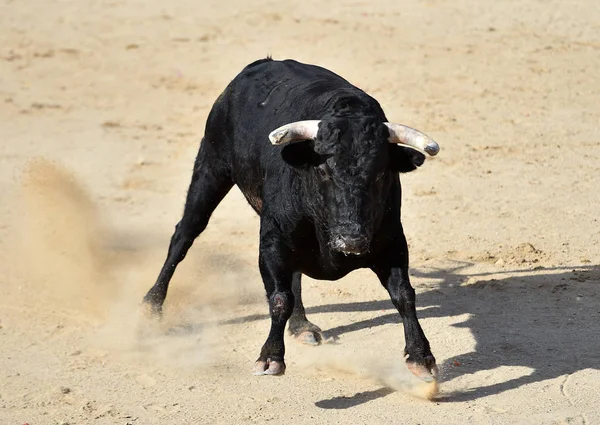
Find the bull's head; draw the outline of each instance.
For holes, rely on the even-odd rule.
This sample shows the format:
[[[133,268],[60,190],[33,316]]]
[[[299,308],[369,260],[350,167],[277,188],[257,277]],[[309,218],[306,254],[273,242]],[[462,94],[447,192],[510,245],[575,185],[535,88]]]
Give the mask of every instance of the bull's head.
[[[411,171],[424,162],[425,157],[420,150],[435,156],[439,150],[438,144],[423,133],[403,125],[383,122],[374,118],[337,118],[296,122],[285,125],[270,133],[269,138],[274,145],[287,145],[282,151],[283,159],[292,166],[304,168],[315,183],[323,202],[320,206],[328,230],[330,247],[334,250],[347,254],[361,255],[367,252],[376,227],[382,216],[394,173]]]

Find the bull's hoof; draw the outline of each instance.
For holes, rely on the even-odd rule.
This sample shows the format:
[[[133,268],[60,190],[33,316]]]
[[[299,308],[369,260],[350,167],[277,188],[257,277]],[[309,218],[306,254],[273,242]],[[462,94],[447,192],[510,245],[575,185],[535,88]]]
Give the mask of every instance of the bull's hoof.
[[[286,367],[283,360],[275,360],[268,358],[264,361],[259,359],[254,365],[252,372],[253,375],[267,375],[280,376],[284,375]]]
[[[153,303],[144,299],[141,305],[141,309],[145,317],[153,319],[161,319],[163,313],[162,306]]]
[[[148,293],[142,300],[142,305],[147,312],[148,315],[154,318],[161,318],[163,311],[162,307],[162,303],[155,300],[152,294]]]
[[[323,341],[323,337],[321,333],[321,329],[317,326],[305,319],[303,320],[294,320],[290,319],[290,323],[289,330],[290,334],[294,336],[296,340],[304,344],[314,346],[320,345]]]
[[[438,375],[438,369],[435,360],[434,356],[427,356],[420,362],[411,361],[410,356],[406,361],[407,368],[418,378],[425,382],[432,382],[437,381]]]
[[[294,335],[295,339],[300,342],[307,345],[316,346],[321,344],[323,338],[320,332],[313,331],[309,330],[306,330]]]

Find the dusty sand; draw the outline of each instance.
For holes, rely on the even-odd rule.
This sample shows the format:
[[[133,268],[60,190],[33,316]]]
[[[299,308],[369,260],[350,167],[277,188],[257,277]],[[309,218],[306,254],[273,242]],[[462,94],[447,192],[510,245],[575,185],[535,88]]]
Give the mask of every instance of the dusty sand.
[[[5,1],[0,2],[0,303],[0,424],[178,424],[303,423],[434,424],[600,424],[600,135],[600,3],[594,0],[502,1],[337,2],[213,1]],[[375,277],[363,270],[336,282],[305,281],[305,299],[309,315],[336,342],[319,347],[303,347],[288,337],[288,373],[280,378],[251,376],[250,369],[269,328],[256,261],[258,220],[235,188],[219,208],[173,279],[163,324],[147,323],[137,305],[158,274],[172,230],[180,216],[194,158],[209,109],[221,90],[247,63],[267,55],[319,64],[334,70],[378,98],[391,119],[422,129],[441,143],[441,154],[404,179],[403,221],[411,249],[413,283],[418,293],[419,315],[441,369],[440,393],[434,401],[426,401],[402,365],[403,336],[398,316]]]

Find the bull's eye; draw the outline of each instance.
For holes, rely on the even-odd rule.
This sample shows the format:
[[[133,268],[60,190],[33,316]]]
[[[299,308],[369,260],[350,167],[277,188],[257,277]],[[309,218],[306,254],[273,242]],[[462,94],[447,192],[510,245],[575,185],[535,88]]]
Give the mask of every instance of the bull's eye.
[[[327,165],[323,164],[317,167],[317,172],[319,176],[322,180],[327,180],[330,178],[330,174]]]

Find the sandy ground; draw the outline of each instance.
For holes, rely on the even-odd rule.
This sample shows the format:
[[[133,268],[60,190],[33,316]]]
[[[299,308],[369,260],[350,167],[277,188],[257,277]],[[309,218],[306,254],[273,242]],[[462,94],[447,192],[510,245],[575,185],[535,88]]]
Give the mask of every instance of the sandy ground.
[[[0,424],[239,424],[243,423],[494,424],[600,424],[600,133],[600,3],[593,0],[502,1],[318,2],[239,1],[1,0],[0,13],[0,267]],[[403,337],[398,315],[371,273],[361,270],[337,282],[305,281],[305,299],[310,318],[325,330],[332,343],[314,348],[287,339],[288,374],[280,378],[250,376],[249,371],[268,330],[267,309],[256,264],[258,220],[236,188],[226,198],[174,277],[163,324],[150,324],[139,315],[138,304],[161,267],[172,230],[180,216],[194,158],[210,106],[224,87],[247,63],[268,55],[319,64],[334,70],[379,99],[389,118],[421,129],[441,142],[441,154],[404,179],[403,221],[409,241],[420,318],[442,371],[439,396],[429,402],[404,370],[401,355]]]

